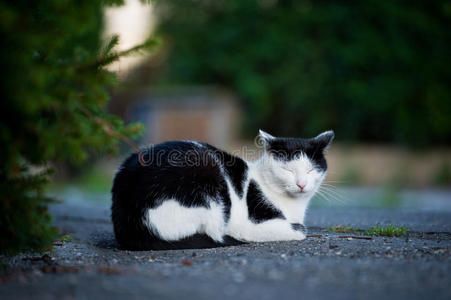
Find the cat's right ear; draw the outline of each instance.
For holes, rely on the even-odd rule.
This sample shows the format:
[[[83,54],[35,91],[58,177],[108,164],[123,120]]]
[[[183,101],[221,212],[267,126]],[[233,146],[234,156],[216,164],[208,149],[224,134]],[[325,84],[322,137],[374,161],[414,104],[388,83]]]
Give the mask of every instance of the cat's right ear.
[[[329,147],[335,136],[334,132],[331,130],[327,131],[326,131],[313,138],[314,143],[316,143],[317,147],[319,147],[324,152],[326,152]]]
[[[275,139],[275,137],[264,131],[260,129],[259,131],[259,135],[257,137],[257,146],[262,146],[266,149],[268,148],[270,141]]]

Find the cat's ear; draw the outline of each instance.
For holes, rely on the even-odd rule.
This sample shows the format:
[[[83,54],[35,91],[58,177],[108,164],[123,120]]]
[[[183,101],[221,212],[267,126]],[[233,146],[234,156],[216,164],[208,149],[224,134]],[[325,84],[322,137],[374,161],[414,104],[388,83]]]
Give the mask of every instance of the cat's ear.
[[[327,150],[329,147],[334,138],[334,132],[331,130],[330,130],[322,133],[312,139],[315,144],[316,144],[318,148],[322,149],[323,152],[327,151]]]
[[[260,129],[259,131],[259,135],[257,137],[257,143],[262,146],[264,146],[265,149],[267,149],[270,142],[270,141],[275,139],[275,137],[264,131]]]
[[[260,129],[259,131],[259,135],[262,139],[269,140],[275,139],[275,137],[264,131]]]

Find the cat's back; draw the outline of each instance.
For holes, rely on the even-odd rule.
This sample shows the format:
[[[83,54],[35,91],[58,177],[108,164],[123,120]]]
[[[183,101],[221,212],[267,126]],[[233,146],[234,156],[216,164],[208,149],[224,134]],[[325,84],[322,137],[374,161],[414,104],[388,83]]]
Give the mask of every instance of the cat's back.
[[[220,162],[216,160],[215,151],[221,151],[208,144],[192,141],[169,141],[146,148],[142,149],[140,153],[134,153],[126,159],[120,168],[118,174],[125,173],[135,172],[141,175],[148,174],[148,175],[157,174],[161,175],[166,172],[171,173],[174,177],[177,173],[184,174],[189,171],[206,172],[216,170]]]
[[[211,188],[220,184],[223,180],[223,175],[221,172],[222,164],[217,153],[222,152],[209,144],[191,141],[172,141],[163,143],[144,149],[139,153],[135,153],[125,160],[115,177],[112,190],[114,202],[114,195],[127,190],[127,198],[139,199],[145,195],[147,199],[162,197],[174,197],[183,198],[182,195],[188,193],[193,196],[195,190],[200,193],[205,192],[209,192]]]

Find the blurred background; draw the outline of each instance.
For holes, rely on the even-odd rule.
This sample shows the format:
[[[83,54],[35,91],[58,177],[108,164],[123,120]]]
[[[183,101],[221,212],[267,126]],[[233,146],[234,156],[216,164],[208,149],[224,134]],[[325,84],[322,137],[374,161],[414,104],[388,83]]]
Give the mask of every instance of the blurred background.
[[[451,211],[451,0],[425,1],[385,1],[193,0],[68,0],[64,1],[46,0],[34,2],[16,0],[12,2],[0,2],[0,34],[4,42],[0,57],[4,75],[1,82],[2,98],[0,105],[0,195],[4,204],[0,207],[0,249],[49,245],[55,234],[46,208],[52,197],[67,203],[110,205],[110,190],[113,177],[122,160],[138,147],[175,139],[193,139],[210,143],[249,160],[259,155],[253,140],[259,128],[277,136],[310,137],[333,128],[337,137],[328,154],[329,172],[323,197],[315,198],[311,206],[328,207],[397,208]],[[52,168],[57,172],[50,177],[50,185],[46,184]]]
[[[145,126],[138,145],[146,145],[174,139],[193,139],[208,142],[250,159],[255,156],[253,140],[259,128],[278,136],[311,137],[325,130],[333,129],[337,137],[328,154],[329,164],[328,184],[332,185],[326,199],[316,198],[312,206],[405,207],[423,209],[451,209],[451,1],[346,1],[298,1],[272,0],[186,1],[170,0],[145,3],[135,0],[126,0],[124,6],[103,8],[103,38],[116,34],[120,36],[119,47],[128,48],[151,36],[159,38],[160,44],[152,54],[121,59],[108,67],[118,74],[118,83],[111,91],[112,98],[107,109],[128,123],[139,121]],[[64,164],[58,170],[61,175],[50,190],[66,201],[109,201],[109,191],[114,172],[124,157],[133,151],[128,144],[122,144],[120,155],[93,159],[86,165],[73,168]]]
[[[27,8],[25,4],[1,4],[2,34],[8,39],[1,58],[5,70],[2,126],[2,157],[25,158],[36,172],[44,162],[57,169],[45,193],[69,203],[91,202],[109,206],[111,183],[116,170],[124,158],[134,151],[133,145],[142,146],[175,139],[193,139],[210,143],[251,160],[259,154],[253,142],[259,128],[277,136],[310,137],[333,128],[337,137],[328,154],[329,166],[327,197],[319,197],[313,201],[312,206],[354,206],[376,208],[451,209],[451,1],[318,1],[258,0],[72,1],[62,2],[47,0]],[[20,163],[4,165],[14,174]],[[102,137],[100,131],[114,137],[116,141]],[[117,144],[121,140],[119,152],[111,151]],[[86,71],[86,66],[95,66],[95,71]],[[5,183],[3,189],[10,189],[11,183]],[[123,55],[137,51],[142,55]],[[18,122],[30,118],[30,123]],[[14,150],[25,149],[16,155]],[[43,149],[40,156],[35,149]]]

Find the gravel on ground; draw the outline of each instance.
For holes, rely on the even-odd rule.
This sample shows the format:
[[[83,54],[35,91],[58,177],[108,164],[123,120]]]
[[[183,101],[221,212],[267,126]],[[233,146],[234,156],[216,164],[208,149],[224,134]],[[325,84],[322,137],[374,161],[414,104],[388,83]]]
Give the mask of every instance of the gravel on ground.
[[[117,249],[109,216],[109,208],[104,205],[68,205],[62,204],[51,207],[56,226],[72,237],[72,241],[56,242],[52,250],[44,253],[24,253],[11,257],[1,257],[4,266],[0,272],[0,299],[124,299],[224,299],[232,297],[238,299],[301,299],[403,299],[451,299],[451,213],[399,210],[331,209],[311,209],[308,214],[309,237],[303,241],[256,243],[214,249],[161,251],[124,251]],[[377,224],[390,224],[412,228],[410,232],[400,237],[370,237],[362,238],[361,234],[329,232],[328,227],[340,225],[358,227],[363,231]]]

